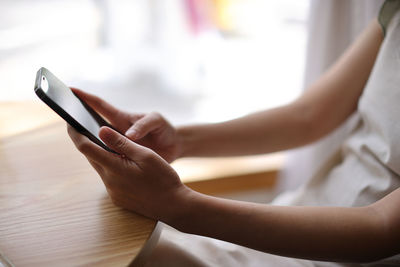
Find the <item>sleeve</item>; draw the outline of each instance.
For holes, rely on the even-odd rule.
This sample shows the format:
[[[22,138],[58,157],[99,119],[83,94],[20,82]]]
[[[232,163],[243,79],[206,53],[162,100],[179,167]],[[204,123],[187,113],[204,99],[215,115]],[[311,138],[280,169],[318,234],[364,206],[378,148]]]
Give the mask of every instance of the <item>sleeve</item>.
[[[380,24],[382,28],[383,34],[384,36],[386,34],[386,30],[392,18],[395,14],[396,12],[400,10],[400,1],[398,0],[386,0],[383,4],[380,10],[378,17],[378,21]]]

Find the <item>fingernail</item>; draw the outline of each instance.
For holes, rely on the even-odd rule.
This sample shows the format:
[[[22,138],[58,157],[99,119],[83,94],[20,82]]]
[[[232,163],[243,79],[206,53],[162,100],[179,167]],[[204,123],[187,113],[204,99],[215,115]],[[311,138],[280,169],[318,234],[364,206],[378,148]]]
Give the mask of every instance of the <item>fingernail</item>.
[[[131,129],[129,130],[124,134],[127,136],[131,138],[136,138],[137,134],[138,133],[134,130]]]

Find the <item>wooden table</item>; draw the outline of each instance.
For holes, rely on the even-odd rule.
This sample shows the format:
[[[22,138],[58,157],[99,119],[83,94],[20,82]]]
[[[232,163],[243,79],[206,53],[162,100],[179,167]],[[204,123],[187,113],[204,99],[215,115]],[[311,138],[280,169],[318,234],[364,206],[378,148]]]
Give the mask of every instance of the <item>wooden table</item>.
[[[284,154],[280,153],[272,153],[274,154],[239,157],[213,158],[190,158],[178,159],[171,165],[178,173],[182,181],[187,185],[195,190],[206,194],[217,195],[224,195],[238,192],[260,190],[258,189],[271,190],[276,185],[278,172],[282,167],[284,160]],[[38,99],[33,100],[19,101],[0,102],[0,139],[5,138],[36,129],[56,123],[65,123],[60,117]]]
[[[124,266],[129,265],[140,266],[157,242],[161,228],[155,222],[118,208],[112,204],[100,179],[82,155],[75,149],[66,132],[65,122],[38,100],[35,101],[0,102],[0,254],[4,254],[17,266]],[[180,159],[172,164],[184,183],[196,190],[208,194],[216,195],[258,189],[268,189],[274,186],[277,172],[282,164],[283,158],[281,154],[247,157],[199,159]]]
[[[111,202],[100,179],[85,159],[74,147],[67,135],[65,123],[56,123],[16,135],[0,139],[0,252],[4,255],[16,266],[128,266],[136,256],[135,266],[141,264],[156,242],[159,234],[158,230],[151,235],[156,226],[156,222],[114,206]],[[150,237],[150,242],[146,242]]]

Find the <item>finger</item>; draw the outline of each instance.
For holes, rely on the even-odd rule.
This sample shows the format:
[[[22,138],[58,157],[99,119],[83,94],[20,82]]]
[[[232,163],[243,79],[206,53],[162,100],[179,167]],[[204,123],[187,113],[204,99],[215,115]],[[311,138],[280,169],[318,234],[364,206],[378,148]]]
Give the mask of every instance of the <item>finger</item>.
[[[132,122],[132,124],[143,118],[143,117],[147,115],[145,114],[140,113],[136,114],[131,114],[129,120],[131,124]]]
[[[124,135],[133,140],[133,138],[132,138],[134,135],[132,131],[133,125],[139,120],[143,118],[146,114],[130,114],[129,117],[129,121],[130,123],[128,128],[121,132],[124,132]],[[128,136],[125,134],[127,133],[131,134]]]
[[[101,147],[90,140],[85,136],[76,131],[72,126],[68,125],[68,133],[73,142],[78,150],[83,154],[90,160],[102,165],[108,166],[113,165],[117,163],[118,156],[112,153],[107,151]]]
[[[112,105],[105,101],[99,97],[88,93],[76,88],[71,88],[71,89],[80,99],[86,103],[92,108],[98,112],[112,122],[117,114],[121,111]]]
[[[149,133],[159,128],[164,125],[165,121],[161,115],[157,113],[151,113],[137,120],[125,133],[126,136],[134,140],[140,139],[147,135]]]
[[[107,146],[115,151],[120,154],[124,155],[130,159],[135,162],[140,161],[147,155],[151,154],[150,150],[135,143],[131,141],[126,137],[112,129],[108,127],[104,126],[100,128],[99,136]]]

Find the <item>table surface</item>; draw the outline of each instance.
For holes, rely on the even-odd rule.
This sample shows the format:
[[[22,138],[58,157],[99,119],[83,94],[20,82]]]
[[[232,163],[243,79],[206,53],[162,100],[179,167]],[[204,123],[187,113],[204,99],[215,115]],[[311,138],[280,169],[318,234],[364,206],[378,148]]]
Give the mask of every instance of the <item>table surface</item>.
[[[147,241],[155,228],[156,222],[114,206],[108,196],[101,180],[84,158],[74,147],[67,135],[65,123],[57,123],[33,130],[0,139],[0,252],[4,255],[16,266],[128,266],[139,253],[144,254],[149,253],[141,249],[145,246],[146,250],[151,249]]]
[[[101,181],[83,156],[75,149],[66,132],[65,122],[39,101],[20,101],[16,102],[0,102],[0,253],[6,256],[17,266],[127,266],[135,258],[133,266],[140,266],[157,242],[162,227],[155,227],[155,222],[115,207],[111,202]],[[240,175],[245,177],[246,185],[250,182],[246,174],[276,172],[282,164],[283,158],[281,154],[246,157],[201,159],[197,158],[179,159],[172,164],[184,183],[196,183],[210,180],[218,182],[229,179],[216,179]],[[240,181],[240,189],[245,184]],[[261,185],[256,183],[257,188]]]
[[[186,158],[176,160],[172,165],[180,176],[183,182],[188,183],[214,179],[223,177],[227,177],[257,173],[262,173],[276,171],[282,167],[284,160],[284,155],[281,153],[272,153],[274,154],[239,157],[198,158]],[[26,132],[56,123],[65,123],[58,115],[45,105],[37,98],[36,101],[30,100],[24,101],[0,102],[0,139],[5,138]]]

